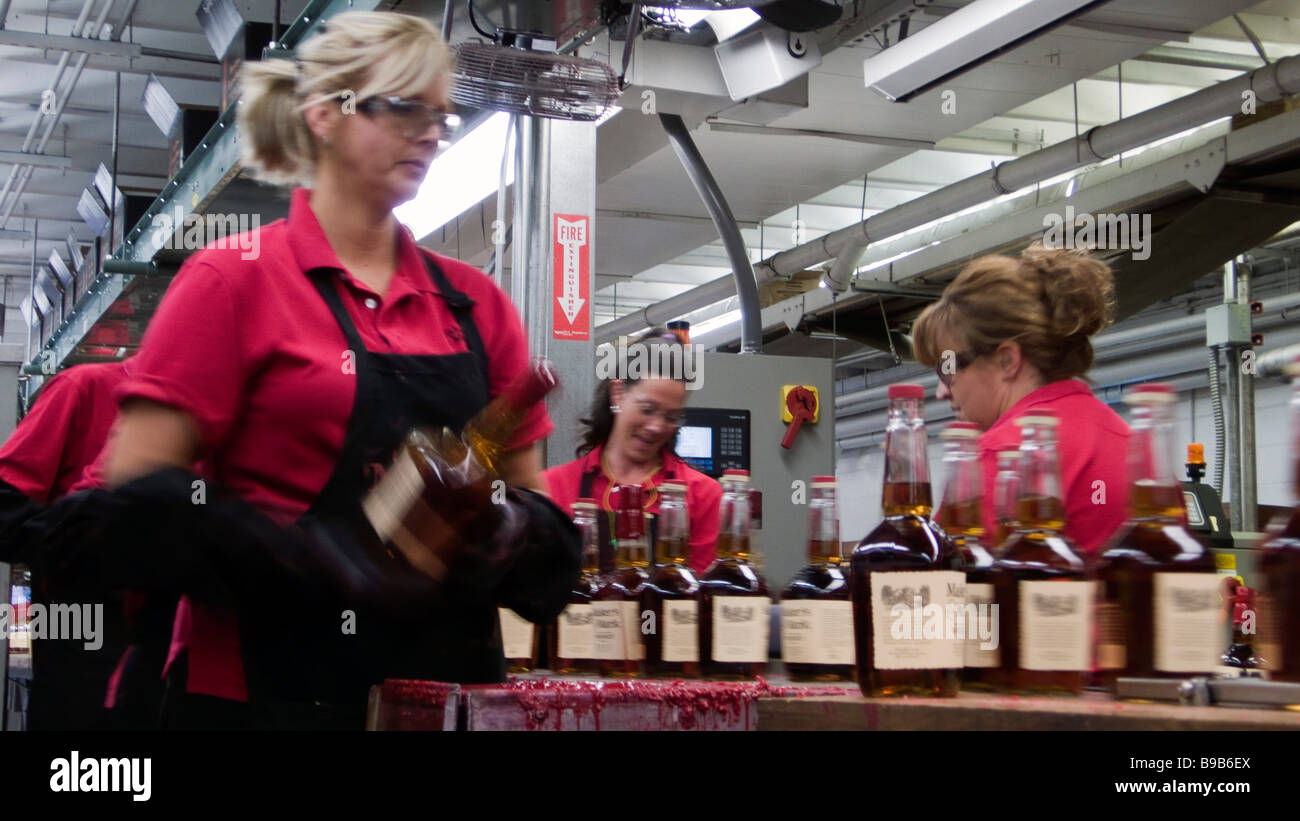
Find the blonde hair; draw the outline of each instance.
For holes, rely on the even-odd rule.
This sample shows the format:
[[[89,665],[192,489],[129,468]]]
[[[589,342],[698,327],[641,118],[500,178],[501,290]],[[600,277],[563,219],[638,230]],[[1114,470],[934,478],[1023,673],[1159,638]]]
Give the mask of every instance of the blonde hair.
[[[1050,382],[1081,376],[1091,368],[1094,352],[1089,338],[1112,322],[1115,305],[1114,277],[1108,265],[1081,250],[1052,249],[1036,243],[1016,258],[993,254],[973,260],[945,289],[939,300],[926,308],[912,326],[912,345],[916,361],[932,367],[939,363],[945,346],[956,346],[961,353],[975,357],[993,352],[1003,341],[1016,340],[1025,358]]]
[[[353,103],[375,95],[418,96],[451,71],[453,59],[437,28],[422,18],[389,12],[343,12],[331,18],[297,50],[296,60],[273,59],[245,63],[241,71],[238,122],[242,137],[242,162],[255,177],[268,182],[287,185],[310,184],[318,157],[316,139],[305,122],[303,109],[323,99],[340,98],[351,91]]]

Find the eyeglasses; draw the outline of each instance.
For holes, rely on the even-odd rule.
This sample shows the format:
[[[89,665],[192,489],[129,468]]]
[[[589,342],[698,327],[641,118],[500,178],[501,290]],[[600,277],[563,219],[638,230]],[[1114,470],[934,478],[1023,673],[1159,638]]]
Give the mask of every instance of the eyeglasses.
[[[421,101],[395,96],[372,96],[360,101],[356,105],[357,111],[373,119],[378,119],[386,121],[397,127],[407,138],[414,138],[423,134],[432,126],[437,126],[442,137],[452,136],[461,124],[461,118],[454,114],[438,110]]]
[[[951,358],[946,355],[950,352],[945,351],[939,363],[935,368],[935,372],[940,382],[946,386],[950,387],[956,373],[966,368],[978,357],[956,352],[951,352],[954,354]],[[949,363],[953,364],[951,369]]]
[[[668,427],[680,428],[685,423],[685,415],[683,411],[664,411],[659,409],[657,405],[645,403],[639,403],[634,406],[638,413],[652,419],[656,417],[661,418]]]

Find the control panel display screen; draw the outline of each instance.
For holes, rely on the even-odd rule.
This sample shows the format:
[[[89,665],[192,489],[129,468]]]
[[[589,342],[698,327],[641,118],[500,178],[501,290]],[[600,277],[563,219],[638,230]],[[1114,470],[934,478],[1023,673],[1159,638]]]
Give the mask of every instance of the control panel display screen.
[[[720,478],[726,469],[750,469],[750,412],[746,410],[699,408],[686,407],[685,412],[686,420],[676,439],[676,453],[693,468],[714,478]]]

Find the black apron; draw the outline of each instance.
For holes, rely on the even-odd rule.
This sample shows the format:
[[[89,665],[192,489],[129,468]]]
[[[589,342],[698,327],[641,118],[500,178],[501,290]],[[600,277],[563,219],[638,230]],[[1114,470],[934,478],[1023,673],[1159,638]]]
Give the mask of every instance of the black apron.
[[[272,713],[278,726],[361,727],[369,688],[387,678],[414,678],[467,683],[503,682],[505,674],[496,601],[437,601],[400,617],[339,598],[327,602],[288,589],[263,611],[241,617],[241,641],[250,701],[258,714]],[[338,323],[355,358],[356,394],[340,455],[331,476],[303,518],[319,518],[367,529],[360,502],[411,428],[422,427],[459,429],[489,402],[487,354],[471,313],[474,301],[453,288],[435,261],[423,253],[429,274],[460,327],[468,352],[442,355],[381,354],[368,352],[336,289],[337,268],[308,271]],[[354,614],[353,633],[345,632],[345,610]]]
[[[614,559],[616,544],[611,525],[613,518],[612,512],[601,509],[597,502],[597,520],[600,543],[600,569],[603,574],[614,570]],[[655,551],[657,539],[657,516],[651,514],[648,519],[646,536],[648,549],[648,556],[652,569],[656,563]],[[581,475],[578,498],[592,498],[592,480],[593,472],[587,471]],[[665,468],[666,472],[665,478],[659,485],[676,479],[673,468]]]

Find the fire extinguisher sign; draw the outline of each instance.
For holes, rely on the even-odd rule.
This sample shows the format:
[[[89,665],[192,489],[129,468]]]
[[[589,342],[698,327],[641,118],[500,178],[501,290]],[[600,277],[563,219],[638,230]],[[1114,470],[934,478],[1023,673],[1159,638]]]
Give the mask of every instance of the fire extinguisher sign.
[[[586,215],[555,214],[553,230],[554,241],[553,290],[555,301],[553,308],[553,338],[571,341],[585,341],[590,339],[591,319],[589,286],[591,269],[589,232],[590,220]]]

